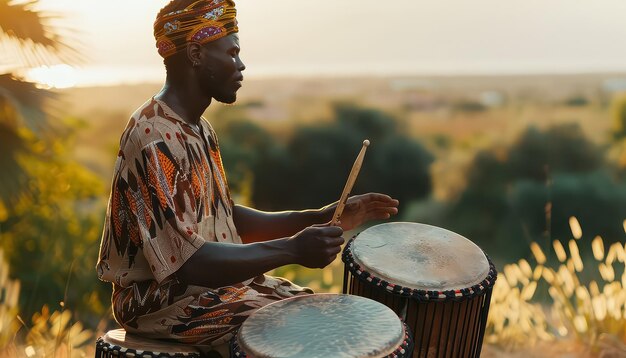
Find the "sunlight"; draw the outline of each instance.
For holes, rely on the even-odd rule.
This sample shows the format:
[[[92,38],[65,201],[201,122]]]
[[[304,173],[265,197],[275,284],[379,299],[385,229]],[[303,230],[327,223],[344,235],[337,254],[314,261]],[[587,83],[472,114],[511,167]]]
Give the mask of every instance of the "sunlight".
[[[74,67],[64,64],[38,67],[32,69],[27,72],[27,79],[36,83],[45,88],[58,88],[56,89],[68,88],[76,86],[78,79],[77,71]]]

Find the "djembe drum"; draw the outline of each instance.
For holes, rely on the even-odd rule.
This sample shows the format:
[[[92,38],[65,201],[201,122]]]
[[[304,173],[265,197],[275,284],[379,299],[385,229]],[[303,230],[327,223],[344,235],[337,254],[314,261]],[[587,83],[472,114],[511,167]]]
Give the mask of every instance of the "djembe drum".
[[[355,357],[410,357],[412,349],[411,335],[408,329],[391,309],[377,302],[363,297],[335,294],[312,294],[314,295],[299,296],[275,302],[260,309],[251,315],[242,325],[238,333],[231,343],[231,357],[265,358],[290,357],[306,358],[311,357],[329,358]]]
[[[481,350],[493,285],[497,277],[494,265],[478,246],[460,235],[438,227],[414,223],[386,223],[368,228],[349,241],[344,250],[342,257],[345,264],[343,292],[371,298],[388,306],[404,320],[414,334],[414,357],[479,357]]]
[[[200,351],[192,346],[164,341],[148,339],[130,334],[127,334],[124,329],[116,329],[108,332],[97,340],[95,358],[124,357],[161,358],[171,357],[174,358],[199,358],[202,356]]]

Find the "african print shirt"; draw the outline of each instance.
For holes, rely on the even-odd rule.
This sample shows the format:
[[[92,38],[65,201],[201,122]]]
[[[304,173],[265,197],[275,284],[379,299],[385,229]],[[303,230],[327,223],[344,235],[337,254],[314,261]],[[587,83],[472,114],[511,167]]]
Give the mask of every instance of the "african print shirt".
[[[113,283],[113,312],[117,321],[128,331],[150,337],[174,339],[189,343],[212,344],[226,341],[243,321],[256,309],[276,300],[311,291],[280,278],[262,275],[246,282],[216,289],[183,284],[177,281],[175,273],[206,241],[242,244],[233,221],[233,206],[222,163],[216,135],[209,123],[203,119],[197,129],[185,122],[163,102],[153,98],[137,110],[130,120],[121,138],[97,266],[98,278]]]
[[[215,135],[208,122],[201,119],[198,132],[160,101],[152,100],[146,104],[132,116],[122,137],[117,160],[100,253],[100,260],[97,266],[99,278],[127,288],[133,282],[155,280],[160,283],[175,272],[207,241],[241,243],[232,220],[232,206]]]

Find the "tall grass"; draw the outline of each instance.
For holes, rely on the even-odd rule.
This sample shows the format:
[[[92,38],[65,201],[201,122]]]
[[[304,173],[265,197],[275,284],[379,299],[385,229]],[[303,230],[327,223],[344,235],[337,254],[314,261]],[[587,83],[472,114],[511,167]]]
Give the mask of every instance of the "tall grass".
[[[19,281],[14,281],[9,279],[9,267],[4,258],[4,251],[0,248],[0,348],[5,347],[14,339],[14,333],[20,327],[17,320],[18,308],[18,302],[20,287]]]
[[[588,243],[582,240],[582,230],[577,219],[573,216],[570,221],[572,237],[566,245],[555,239],[551,246],[555,259],[549,260],[540,245],[535,242],[531,243],[531,249],[535,262],[534,266],[525,260],[505,265],[495,286],[487,328],[487,342],[513,349],[541,340],[550,341],[567,339],[576,341],[586,347],[591,354],[626,356],[626,245],[617,242],[607,246],[601,237],[597,236]],[[546,289],[552,304],[540,304],[532,301],[538,287]],[[579,245],[589,245],[593,255],[592,264],[584,261],[580,254]],[[586,282],[582,277],[600,277]]]
[[[24,322],[18,314],[18,302],[20,285],[19,281],[9,280],[9,267],[4,258],[4,253],[0,248],[0,357],[23,357],[27,358],[40,357],[86,357],[94,355],[93,346],[94,332],[84,329],[80,322],[72,322],[72,313],[61,305],[61,311],[52,311],[46,306],[32,317],[31,324]]]

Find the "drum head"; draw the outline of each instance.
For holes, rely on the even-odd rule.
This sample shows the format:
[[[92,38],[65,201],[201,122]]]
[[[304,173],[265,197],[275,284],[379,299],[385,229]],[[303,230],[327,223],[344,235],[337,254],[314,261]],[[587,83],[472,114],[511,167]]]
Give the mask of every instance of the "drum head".
[[[315,294],[286,299],[266,306],[251,315],[242,325],[238,335],[238,343],[246,354],[256,357],[382,357],[390,354],[403,343],[405,335],[403,326],[397,315],[389,308],[378,302],[358,296],[331,294]]]
[[[387,223],[368,228],[356,237],[352,245],[352,252],[355,262],[375,276],[396,285],[418,290],[446,291],[464,289],[480,283],[488,276],[490,266],[486,256],[477,245],[460,235],[444,229],[428,225],[415,223]]]

